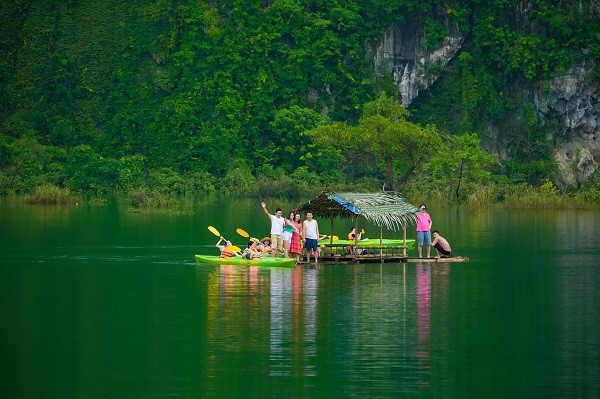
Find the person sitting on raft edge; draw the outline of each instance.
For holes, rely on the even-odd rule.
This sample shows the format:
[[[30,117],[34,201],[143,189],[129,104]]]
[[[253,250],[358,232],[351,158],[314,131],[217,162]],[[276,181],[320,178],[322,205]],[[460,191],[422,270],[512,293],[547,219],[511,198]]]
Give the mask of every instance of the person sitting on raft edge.
[[[348,236],[348,240],[354,242],[355,240],[356,232],[355,227],[352,227],[349,232]],[[350,244],[347,248],[348,253],[351,255],[356,255],[356,247],[354,244]],[[359,242],[362,238],[362,231],[358,233],[357,241],[358,240]]]
[[[437,255],[436,257],[441,257],[443,258],[452,257],[451,250],[451,246],[445,238],[441,236],[438,230],[434,230],[432,233],[433,239],[432,245],[436,251]]]

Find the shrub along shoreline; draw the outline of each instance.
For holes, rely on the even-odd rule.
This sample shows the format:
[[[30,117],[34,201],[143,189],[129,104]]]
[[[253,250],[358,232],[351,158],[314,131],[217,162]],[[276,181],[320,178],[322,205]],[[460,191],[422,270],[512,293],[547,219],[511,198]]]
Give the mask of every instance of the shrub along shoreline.
[[[217,187],[216,180],[197,181],[186,181],[181,177],[175,185],[171,180],[158,185],[148,185],[108,191],[84,192],[73,192],[67,187],[61,187],[48,183],[38,186],[30,193],[16,196],[28,204],[47,205],[68,205],[79,203],[103,204],[107,195],[115,195],[116,201],[127,206],[133,211],[150,210],[173,210],[192,207],[189,194],[208,194],[254,198],[281,198],[285,199],[310,198],[322,191],[347,191],[370,192],[382,190],[382,182],[376,179],[362,179],[348,183],[321,182],[316,176],[299,176],[282,175],[270,178],[263,175],[257,177],[237,171],[221,181],[221,185]],[[500,183],[474,184],[465,188],[463,197],[456,199],[453,194],[451,184],[446,187],[432,185],[423,179],[415,179],[405,186],[402,192],[407,201],[415,204],[423,202],[434,203],[438,206],[462,205],[477,209],[485,209],[497,207],[515,209],[600,209],[600,182],[598,181],[584,188],[568,192],[562,192],[551,182],[546,180],[538,188],[528,184],[504,184]]]

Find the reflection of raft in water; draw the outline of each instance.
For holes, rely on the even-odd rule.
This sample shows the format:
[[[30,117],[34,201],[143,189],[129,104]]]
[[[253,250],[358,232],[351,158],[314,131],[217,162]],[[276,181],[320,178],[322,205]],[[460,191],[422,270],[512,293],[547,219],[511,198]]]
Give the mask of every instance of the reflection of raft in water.
[[[248,259],[240,257],[234,257],[222,258],[218,256],[206,255],[195,255],[195,260],[199,263],[229,265],[256,266],[277,267],[294,267],[296,263],[295,259],[293,258],[274,257],[270,256],[262,258],[252,259]]]
[[[438,258],[432,257],[428,258],[410,257],[406,258],[406,262],[423,263],[442,263],[465,262],[469,262],[469,258],[462,256],[455,256],[451,257],[442,257]]]

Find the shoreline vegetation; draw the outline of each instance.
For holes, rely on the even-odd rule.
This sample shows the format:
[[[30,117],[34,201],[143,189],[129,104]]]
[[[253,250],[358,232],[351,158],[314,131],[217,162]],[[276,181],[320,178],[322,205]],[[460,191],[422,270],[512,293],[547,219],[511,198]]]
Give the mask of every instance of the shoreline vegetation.
[[[27,194],[9,193],[3,194],[32,205],[70,205],[81,204],[104,205],[108,203],[107,196],[113,196],[117,202],[128,207],[131,212],[163,212],[173,214],[193,214],[193,202],[190,198],[194,195],[207,195],[261,198],[299,199],[312,197],[322,191],[351,191],[366,192],[381,191],[382,183],[376,179],[362,179],[356,182],[344,184],[334,184],[295,178],[287,176],[272,180],[262,176],[256,178],[249,176],[243,177],[244,184],[227,184],[227,178],[221,187],[205,186],[203,190],[172,190],[170,186],[154,187],[140,187],[92,193],[73,192],[68,187],[61,187],[48,183],[42,184]],[[600,181],[583,188],[567,192],[561,192],[551,181],[546,180],[538,187],[527,184],[518,184],[514,185],[497,183],[473,185],[464,190],[464,195],[458,199],[453,196],[451,187],[432,186],[426,181],[416,180],[408,183],[402,193],[407,200],[412,203],[426,202],[442,206],[465,206],[475,209],[487,209],[496,207],[514,209],[600,209]]]

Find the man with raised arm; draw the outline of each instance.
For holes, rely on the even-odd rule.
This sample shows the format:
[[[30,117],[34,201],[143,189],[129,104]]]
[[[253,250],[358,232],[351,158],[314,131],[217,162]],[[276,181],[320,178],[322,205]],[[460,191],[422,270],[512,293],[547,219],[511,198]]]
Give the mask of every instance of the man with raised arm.
[[[285,220],[282,216],[282,212],[281,208],[277,208],[274,215],[269,213],[266,207],[266,203],[261,201],[261,206],[263,210],[267,215],[271,222],[271,231],[270,229],[272,254],[274,257],[278,257],[283,250],[283,233],[285,224]]]

